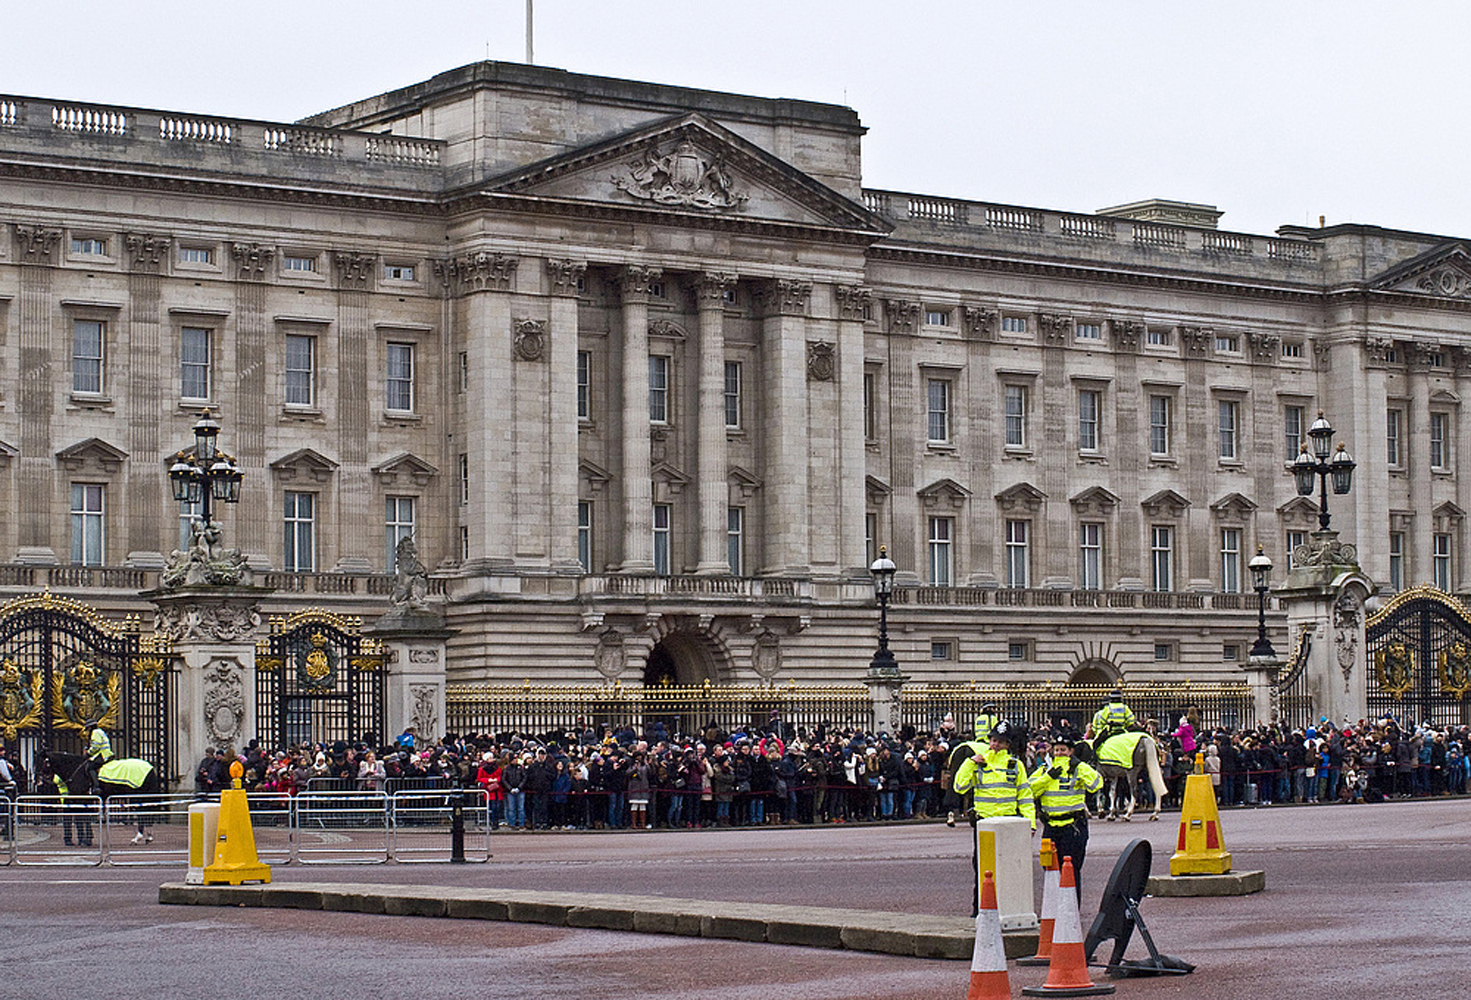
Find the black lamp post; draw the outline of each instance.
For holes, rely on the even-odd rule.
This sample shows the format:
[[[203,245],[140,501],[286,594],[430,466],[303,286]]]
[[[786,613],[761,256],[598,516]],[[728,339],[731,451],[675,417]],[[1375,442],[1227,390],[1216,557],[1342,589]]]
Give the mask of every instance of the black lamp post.
[[[1331,477],[1334,494],[1345,495],[1351,488],[1352,474],[1356,464],[1341,442],[1334,453],[1332,449],[1332,438],[1335,432],[1320,410],[1317,419],[1308,431],[1312,449],[1310,455],[1308,445],[1303,445],[1299,455],[1291,465],[1296,487],[1299,495],[1310,496],[1313,491],[1315,478],[1319,480],[1320,494],[1319,527],[1323,531],[1328,530],[1330,519],[1328,511],[1327,490],[1328,482]]]
[[[1273,568],[1270,558],[1265,556],[1260,544],[1257,553],[1248,563],[1258,600],[1258,623],[1257,638],[1249,653],[1252,658],[1275,658],[1276,654],[1267,636],[1265,624],[1266,597],[1268,592],[1270,575]]]
[[[179,502],[202,503],[202,518],[206,525],[213,522],[213,500],[233,504],[239,501],[239,487],[244,475],[231,456],[219,450],[217,446],[220,424],[206,409],[192,428],[196,441],[194,449],[179,452],[169,470],[174,497]]]
[[[892,595],[894,577],[897,569],[896,565],[887,555],[886,547],[880,546],[879,557],[871,564],[870,571],[873,577],[875,595],[880,609],[879,644],[870,666],[870,673],[892,674],[898,671],[897,661],[889,648],[887,629],[887,607]]]

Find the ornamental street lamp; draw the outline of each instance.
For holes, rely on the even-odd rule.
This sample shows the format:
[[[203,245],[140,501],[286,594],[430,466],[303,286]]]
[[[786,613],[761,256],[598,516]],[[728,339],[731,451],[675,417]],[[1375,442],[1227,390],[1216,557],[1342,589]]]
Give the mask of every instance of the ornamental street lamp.
[[[898,672],[897,662],[889,647],[887,629],[887,607],[892,595],[896,565],[887,555],[886,547],[880,546],[879,557],[871,564],[870,571],[873,577],[875,595],[880,609],[879,636],[879,645],[870,665],[870,674],[893,674]]]
[[[1341,442],[1334,453],[1332,449],[1334,430],[1320,410],[1318,416],[1308,432],[1312,448],[1311,455],[1307,444],[1303,445],[1299,455],[1291,466],[1297,492],[1305,497],[1312,494],[1316,477],[1320,490],[1319,528],[1327,532],[1330,522],[1327,497],[1328,482],[1331,477],[1334,494],[1345,495],[1351,488],[1352,474],[1356,464]]]
[[[1253,577],[1253,585],[1258,597],[1258,621],[1257,638],[1249,653],[1252,658],[1275,658],[1276,654],[1267,636],[1265,622],[1266,596],[1268,592],[1270,576],[1274,564],[1265,555],[1260,544],[1257,553],[1249,562],[1248,567]]]
[[[244,475],[232,457],[216,448],[221,425],[206,409],[193,428],[196,443],[192,450],[182,450],[176,455],[168,473],[172,484],[174,498],[181,503],[200,504],[203,523],[207,526],[213,522],[213,501],[235,504],[239,499],[239,488]]]

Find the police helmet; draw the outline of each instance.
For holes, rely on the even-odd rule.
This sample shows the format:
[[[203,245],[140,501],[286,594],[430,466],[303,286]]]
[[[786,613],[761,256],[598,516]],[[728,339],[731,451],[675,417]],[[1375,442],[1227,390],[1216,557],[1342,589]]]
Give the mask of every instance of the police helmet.
[[[1053,746],[1064,745],[1070,748],[1075,747],[1078,741],[1076,735],[1068,729],[1056,729],[1052,731],[1049,744]]]
[[[1116,687],[1110,691],[1110,700],[1117,701],[1122,699],[1122,692],[1121,688]]]
[[[1005,720],[1001,720],[992,727],[989,734],[991,738],[1000,739],[1010,741],[1012,738],[1013,729],[1012,724]]]

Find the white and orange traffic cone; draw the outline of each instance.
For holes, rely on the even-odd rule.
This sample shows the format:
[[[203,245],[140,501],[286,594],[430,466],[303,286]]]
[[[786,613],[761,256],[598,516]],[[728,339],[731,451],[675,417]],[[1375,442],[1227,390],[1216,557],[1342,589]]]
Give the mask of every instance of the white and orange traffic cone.
[[[1011,992],[1006,965],[1006,960],[993,873],[986,870],[982,886],[980,903],[976,919],[976,934],[967,1000],[1010,1000]]]
[[[1052,941],[1052,951],[1047,980],[1041,987],[1027,987],[1022,990],[1024,996],[1050,996],[1073,997],[1112,994],[1116,988],[1110,984],[1093,984],[1088,973],[1076,889],[1076,882],[1071,858],[1065,858],[1062,863]]]
[[[1050,965],[1052,943],[1056,913],[1056,903],[1060,881],[1060,867],[1057,853],[1050,838],[1043,838],[1041,842],[1040,859],[1044,872],[1038,948],[1034,956],[1017,959],[1016,964],[1022,966]]]

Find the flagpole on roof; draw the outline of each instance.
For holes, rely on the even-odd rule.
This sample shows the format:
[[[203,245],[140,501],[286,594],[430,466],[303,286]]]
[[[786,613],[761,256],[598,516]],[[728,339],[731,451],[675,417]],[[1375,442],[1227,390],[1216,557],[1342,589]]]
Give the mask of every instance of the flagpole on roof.
[[[533,8],[534,0],[526,0],[526,63],[530,65],[534,64],[533,51]]]

